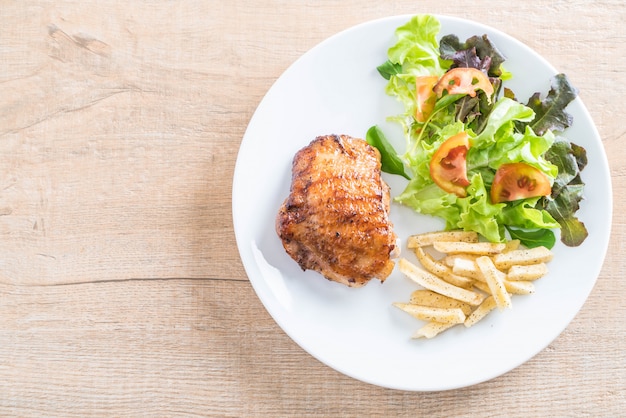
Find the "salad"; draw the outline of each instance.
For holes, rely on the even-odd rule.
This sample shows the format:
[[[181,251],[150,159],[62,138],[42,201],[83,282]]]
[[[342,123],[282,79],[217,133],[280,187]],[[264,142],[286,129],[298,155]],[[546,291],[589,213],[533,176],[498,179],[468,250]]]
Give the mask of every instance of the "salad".
[[[560,230],[560,239],[567,246],[578,246],[586,239],[588,230],[576,216],[583,193],[584,184],[580,174],[586,164],[585,149],[568,141],[564,134],[573,121],[565,109],[578,93],[563,73],[553,77],[551,89],[544,95],[535,92],[524,104],[515,97],[515,93],[505,86],[506,80],[516,76],[505,69],[505,57],[486,35],[472,37],[462,42],[456,35],[440,36],[440,22],[432,15],[418,15],[396,30],[397,43],[388,49],[388,59],[376,69],[387,82],[385,91],[402,103],[405,112],[387,118],[403,127],[406,147],[399,153],[386,138],[384,132],[376,125],[367,130],[366,140],[381,151],[382,171],[403,176],[408,180],[407,188],[394,199],[420,213],[444,218],[447,229],[459,229],[476,232],[491,242],[504,242],[508,237],[519,240],[529,248],[540,246],[552,248],[556,241],[555,230]]]

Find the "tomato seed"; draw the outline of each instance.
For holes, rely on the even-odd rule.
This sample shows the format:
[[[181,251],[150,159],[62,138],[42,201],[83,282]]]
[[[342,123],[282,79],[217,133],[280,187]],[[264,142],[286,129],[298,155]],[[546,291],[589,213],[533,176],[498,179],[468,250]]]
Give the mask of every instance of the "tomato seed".
[[[517,186],[521,189],[527,189],[528,191],[532,191],[536,188],[537,184],[537,181],[527,176],[521,176],[517,181]]]

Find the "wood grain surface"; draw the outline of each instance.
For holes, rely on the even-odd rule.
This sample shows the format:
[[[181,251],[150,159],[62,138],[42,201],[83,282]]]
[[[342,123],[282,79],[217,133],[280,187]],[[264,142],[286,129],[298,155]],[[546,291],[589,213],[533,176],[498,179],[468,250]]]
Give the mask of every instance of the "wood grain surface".
[[[506,0],[464,2],[418,1],[144,1],[0,1],[0,309],[0,416],[35,416],[389,416],[494,417],[501,416],[616,417],[626,412],[626,270],[623,255],[626,250],[626,163],[624,111],[625,84],[626,6],[622,0],[513,2]],[[417,393],[389,390],[352,380],[315,360],[289,339],[270,317],[250,286],[237,251],[232,224],[231,185],[236,157],[246,126],[264,94],[281,73],[305,51],[337,32],[377,17],[424,12],[470,18],[504,31],[529,45],[571,79],[596,123],[610,162],[615,208],[609,252],[593,292],[570,326],[542,352],[520,367],[489,382],[451,392]]]

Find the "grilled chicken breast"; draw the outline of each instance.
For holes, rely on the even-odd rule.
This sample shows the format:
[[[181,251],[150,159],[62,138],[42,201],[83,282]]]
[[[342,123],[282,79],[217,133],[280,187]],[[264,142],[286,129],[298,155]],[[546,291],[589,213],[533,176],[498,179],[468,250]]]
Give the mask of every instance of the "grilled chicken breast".
[[[389,186],[381,178],[380,152],[363,140],[344,135],[319,136],[295,155],[292,167],[292,180],[290,194],[281,207],[276,220],[276,229],[286,251],[302,268],[320,272],[325,278],[353,287],[361,287],[375,277],[383,282],[393,270],[392,254],[396,248],[396,236],[389,218],[390,202]]]

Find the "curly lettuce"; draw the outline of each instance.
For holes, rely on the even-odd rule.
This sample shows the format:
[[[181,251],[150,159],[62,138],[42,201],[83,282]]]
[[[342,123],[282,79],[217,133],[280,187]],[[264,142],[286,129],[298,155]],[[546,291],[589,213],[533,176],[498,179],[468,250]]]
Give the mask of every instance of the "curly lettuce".
[[[369,142],[378,147],[382,154],[393,154],[393,158],[383,155],[391,172],[410,178],[406,188],[395,200],[421,213],[439,217],[445,220],[447,229],[460,229],[476,231],[490,241],[504,241],[507,235],[519,239],[529,247],[541,245],[551,248],[555,241],[553,229],[561,228],[561,240],[567,245],[579,245],[587,235],[584,225],[574,216],[582,197],[583,183],[579,175],[587,160],[584,149],[555,136],[573,123],[565,108],[576,96],[576,91],[564,75],[557,75],[548,94],[544,98],[536,92],[525,105],[518,102],[511,91],[505,88],[502,98],[499,93],[502,82],[512,76],[504,67],[505,58],[485,34],[462,42],[454,35],[444,36],[439,43],[440,23],[434,16],[417,15],[395,31],[397,42],[388,49],[388,60],[376,68],[387,82],[385,92],[404,104],[404,113],[388,117],[390,121],[398,122],[404,129],[407,147],[403,153],[396,153],[379,129],[368,131]],[[486,73],[495,89],[491,98],[480,90],[473,94],[444,94],[436,99],[433,111],[426,120],[416,118],[416,79],[422,76],[435,76],[439,78],[449,70],[458,67],[476,68]],[[531,198],[492,204],[489,193],[497,168],[503,164],[523,162],[545,173],[552,185],[552,196]],[[466,154],[467,176],[470,182],[463,197],[448,193],[437,186],[432,179],[429,165],[433,155],[445,140],[461,132],[468,134],[470,146]]]

